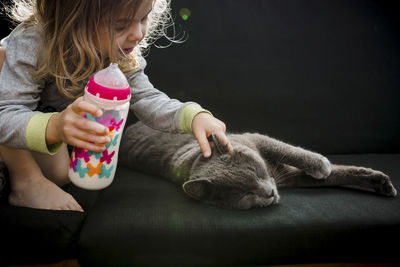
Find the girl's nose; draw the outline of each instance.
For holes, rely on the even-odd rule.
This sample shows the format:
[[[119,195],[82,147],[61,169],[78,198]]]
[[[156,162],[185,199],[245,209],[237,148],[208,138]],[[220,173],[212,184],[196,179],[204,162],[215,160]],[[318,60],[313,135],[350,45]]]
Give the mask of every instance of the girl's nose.
[[[144,35],[142,30],[143,30],[141,23],[134,22],[131,26],[130,30],[129,28],[129,33],[128,37],[129,41],[139,41],[143,39]]]

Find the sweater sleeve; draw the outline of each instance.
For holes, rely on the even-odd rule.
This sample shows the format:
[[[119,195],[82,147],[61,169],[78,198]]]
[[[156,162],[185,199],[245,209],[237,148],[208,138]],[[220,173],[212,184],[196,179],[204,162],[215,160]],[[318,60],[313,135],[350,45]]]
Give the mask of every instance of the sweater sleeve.
[[[166,94],[160,91],[153,86],[144,72],[146,66],[146,62],[143,58],[139,58],[140,67],[128,76],[128,81],[131,87],[132,93],[131,104],[131,108],[139,119],[149,127],[163,131],[175,133],[180,133],[184,132],[192,134],[191,124],[194,117],[201,112],[209,112],[196,103],[192,102],[187,102],[183,103],[178,100],[169,98]]]
[[[29,149],[47,153],[53,154],[58,150],[60,146],[55,146],[49,149],[46,145],[44,134],[49,116],[44,115],[39,112],[34,112],[38,105],[40,98],[40,94],[44,85],[36,81],[32,78],[31,73],[35,71],[36,67],[42,38],[40,32],[32,28],[25,28],[23,24],[19,24],[2,44],[6,46],[6,54],[4,63],[0,75],[0,144],[19,149]],[[36,143],[40,139],[41,146]],[[30,127],[27,127],[29,123]]]

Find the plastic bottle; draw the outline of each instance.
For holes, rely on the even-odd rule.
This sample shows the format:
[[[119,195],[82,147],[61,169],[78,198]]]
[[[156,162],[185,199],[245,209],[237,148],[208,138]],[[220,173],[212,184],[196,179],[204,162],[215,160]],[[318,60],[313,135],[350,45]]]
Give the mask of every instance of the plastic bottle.
[[[69,177],[72,182],[79,187],[86,189],[95,190],[102,189],[110,185],[113,180],[117,165],[119,146],[123,129],[126,121],[129,109],[129,101],[131,96],[129,85],[124,75],[115,63],[111,63],[110,66],[96,73],[90,80],[85,88],[84,100],[94,104],[101,108],[103,112],[102,117],[96,118],[88,113],[84,115],[87,119],[95,121],[105,126],[109,129],[108,137],[112,140],[106,147],[105,152],[92,152],[76,147],[74,147],[71,157],[69,169]]]

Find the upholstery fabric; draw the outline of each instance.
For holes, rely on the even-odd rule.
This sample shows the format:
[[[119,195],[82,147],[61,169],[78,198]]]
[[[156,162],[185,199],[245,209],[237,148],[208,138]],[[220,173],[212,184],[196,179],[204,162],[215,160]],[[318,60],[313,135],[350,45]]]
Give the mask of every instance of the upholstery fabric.
[[[267,208],[244,211],[234,211],[203,204],[186,196],[180,187],[160,178],[131,171],[119,166],[116,181],[100,194],[95,205],[87,217],[80,236],[79,245],[79,261],[84,266],[112,266],[116,264],[192,264],[236,264],[256,265],[331,262],[400,262],[399,256],[392,242],[400,237],[400,198],[390,198],[375,195],[369,192],[360,192],[345,188],[286,189],[281,191],[281,200],[279,204]],[[370,155],[337,155],[329,157],[332,162],[364,165],[384,171],[392,177],[394,186],[400,188],[400,154]]]
[[[53,263],[63,259],[76,258],[77,250],[77,243],[82,225],[86,216],[97,197],[98,191],[86,191],[69,184],[63,189],[72,194],[81,205],[85,211],[84,213],[68,211],[52,211],[10,206],[7,201],[7,193],[0,198],[0,266],[11,264],[34,264]]]

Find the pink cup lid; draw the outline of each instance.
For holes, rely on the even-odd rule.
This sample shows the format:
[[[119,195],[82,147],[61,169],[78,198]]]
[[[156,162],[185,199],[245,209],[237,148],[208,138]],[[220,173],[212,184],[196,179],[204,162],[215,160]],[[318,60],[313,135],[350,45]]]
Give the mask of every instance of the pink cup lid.
[[[129,85],[128,84],[126,88],[113,88],[105,87],[95,82],[94,77],[92,77],[89,81],[87,85],[87,92],[93,95],[102,99],[111,100],[116,100],[121,101],[130,99],[130,94],[131,94]]]

